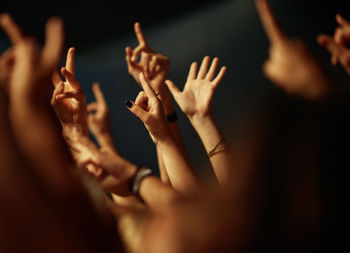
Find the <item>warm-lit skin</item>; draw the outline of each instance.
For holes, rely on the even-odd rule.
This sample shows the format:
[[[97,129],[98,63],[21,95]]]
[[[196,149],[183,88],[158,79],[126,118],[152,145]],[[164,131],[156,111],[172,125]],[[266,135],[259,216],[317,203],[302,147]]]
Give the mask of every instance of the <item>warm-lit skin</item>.
[[[70,48],[67,53],[66,66],[61,68],[61,74],[65,77],[65,81],[57,79],[58,73],[55,73],[53,80],[55,87],[52,97],[51,104],[55,111],[57,116],[61,123],[64,137],[70,139],[77,139],[81,135],[86,137],[88,134],[86,100],[85,94],[75,76],[75,48]]]
[[[164,82],[168,78],[168,74],[170,65],[170,60],[166,57],[152,50],[149,45],[139,23],[135,23],[134,28],[135,34],[139,45],[134,50],[126,46],[126,60],[128,67],[129,74],[133,76],[137,83],[140,85],[139,73],[143,72],[154,92],[155,91],[163,106],[165,114],[168,115],[174,112],[171,96]],[[176,121],[169,124],[171,131],[183,154],[183,156],[188,156],[185,147],[178,124]],[[169,184],[171,183],[169,179],[161,153],[158,146],[156,146],[157,155],[160,174],[162,181]],[[138,62],[138,57],[141,60]]]
[[[264,29],[270,42],[269,59],[263,64],[263,70],[266,77],[276,85],[282,88],[288,93],[308,99],[313,100],[321,99],[328,94],[330,87],[329,81],[324,72],[322,67],[303,43],[299,40],[288,38],[284,33],[278,23],[269,5],[268,0],[255,0],[256,6]]]
[[[215,121],[211,108],[214,93],[219,84],[224,76],[226,71],[226,67],[222,67],[217,75],[215,75],[218,65],[219,59],[215,57],[210,65],[210,57],[205,56],[200,67],[197,74],[197,62],[192,63],[188,75],[187,80],[182,91],[181,92],[172,81],[167,80],[166,83],[175,100],[183,112],[186,114],[194,128],[200,137],[205,148],[208,153],[219,143],[224,139]],[[222,185],[227,179],[232,166],[230,159],[230,154],[227,143],[225,141],[218,145],[218,149],[225,151],[218,153],[209,158],[217,178]]]
[[[103,94],[100,87],[99,83],[95,82],[92,87],[92,90],[95,97],[96,101],[91,103],[87,105],[87,113],[88,111],[87,120],[89,129],[96,138],[100,146],[117,152],[117,150],[114,144],[111,125],[111,117],[109,109],[107,103]]]
[[[144,91],[144,95],[147,102],[138,104],[131,101],[128,101],[127,105],[130,111],[138,117],[142,121],[149,132],[152,139],[160,149],[165,166],[171,182],[175,190],[176,190],[184,194],[191,194],[196,191],[199,185],[198,178],[190,162],[180,149],[171,132],[169,125],[165,116],[163,107],[161,102],[142,73],[141,72],[140,77],[141,84]]]
[[[1,133],[6,133],[6,139],[2,136],[0,149],[8,152],[8,160],[2,159],[3,163],[11,172],[11,176],[7,182],[11,188],[7,187],[0,189],[12,194],[5,198],[1,197],[1,202],[7,208],[2,208],[1,217],[6,217],[6,223],[1,219],[1,250],[20,252],[22,247],[33,252],[42,250],[47,251],[52,250],[52,241],[58,243],[54,249],[58,251],[71,250],[75,252],[101,252],[102,248],[114,251],[118,251],[113,241],[107,240],[101,243],[100,239],[111,238],[111,220],[106,208],[96,206],[88,192],[82,178],[78,176],[75,165],[68,151],[59,129],[54,115],[50,107],[51,86],[51,78],[53,70],[57,67],[60,60],[63,46],[63,24],[60,18],[50,18],[46,25],[45,42],[41,50],[33,38],[25,36],[20,39],[14,48],[14,62],[13,69],[7,73],[9,77],[9,107],[7,120],[3,121],[3,115],[1,110]],[[0,104],[2,105],[3,93],[0,87]],[[31,217],[22,219],[23,211]],[[4,125],[13,127],[10,131],[3,128]],[[5,175],[1,172],[1,179],[6,179]],[[22,241],[21,245],[17,245],[19,237]],[[4,150],[2,143],[9,144]],[[13,136],[15,144],[9,143]],[[95,191],[95,198],[99,192]],[[22,197],[17,196],[22,193]]]
[[[336,20],[339,25],[335,30],[334,36],[325,35],[323,34],[318,36],[317,40],[320,46],[324,47],[331,55],[331,61],[333,65],[340,63],[349,75],[350,73],[350,50],[347,45],[350,41],[350,22],[343,17],[339,14],[336,15]]]
[[[1,54],[0,59],[0,85],[3,87],[4,91],[8,92],[9,87],[9,79],[13,69],[15,57],[14,56],[14,48],[18,42],[19,43],[23,38],[22,32],[21,30],[8,14],[1,14],[0,17],[0,27],[5,31],[9,38],[13,46]]]
[[[138,166],[128,161],[115,152],[107,149],[100,149],[87,138],[81,138],[80,141],[74,143],[74,148],[78,150],[81,155],[79,157],[79,165],[81,166],[85,163],[92,163],[103,170],[102,174],[96,175],[96,179],[100,181],[100,183],[104,189],[114,193],[118,196],[128,197],[129,196],[133,196],[133,193],[129,191],[128,186],[129,181],[135,174]],[[160,181],[156,176],[148,176],[141,181],[139,193],[140,196],[150,208],[156,210],[182,196],[169,186]],[[121,202],[124,205],[132,208],[136,207],[134,202],[130,199],[125,199],[128,203]],[[119,198],[118,203],[122,200]]]
[[[64,184],[68,185],[71,177],[66,169],[73,166],[69,156],[59,150],[65,147],[60,137],[53,135],[52,129],[56,129],[55,121],[51,116],[49,108],[41,106],[44,104],[49,105],[49,100],[48,95],[50,92],[50,88],[49,84],[53,70],[57,65],[61,56],[61,52],[63,45],[63,39],[62,22],[58,19],[52,19],[48,21],[46,29],[46,42],[44,47],[40,54],[36,54],[37,46],[33,40],[29,38],[25,38],[16,46],[15,55],[15,64],[10,84],[10,101],[11,115],[14,131],[21,143],[22,149],[26,151],[28,156],[35,165],[35,167],[42,170],[40,174],[45,177],[47,177],[47,181],[54,185],[58,186]],[[37,150],[32,148],[33,142],[37,142],[39,138],[42,142],[41,147],[44,151],[45,146],[46,159],[42,159],[42,154]],[[50,166],[52,171],[47,171],[48,163],[54,164]],[[24,124],[26,131],[22,131]]]
[[[99,168],[98,172],[96,173],[91,172],[100,183],[103,188],[107,191],[112,192],[120,196],[127,196],[132,194],[128,189],[128,180],[135,174],[137,167],[123,158],[117,153],[108,149],[100,149],[91,141],[87,137],[83,137],[76,141],[71,143],[73,149],[75,149],[79,155],[77,157],[77,162],[80,167],[84,168],[86,164],[91,163],[95,165]]]
[[[153,89],[159,92],[163,86],[162,82],[167,78],[170,64],[170,60],[166,57],[161,54],[154,52],[149,46],[145,36],[142,31],[139,23],[135,23],[134,28],[136,37],[138,42],[138,46],[134,49],[129,48],[131,47],[126,47],[126,60],[128,68],[129,74],[133,76],[136,81],[140,84],[139,75],[140,72],[143,72],[150,83]],[[140,59],[138,63],[138,58]]]

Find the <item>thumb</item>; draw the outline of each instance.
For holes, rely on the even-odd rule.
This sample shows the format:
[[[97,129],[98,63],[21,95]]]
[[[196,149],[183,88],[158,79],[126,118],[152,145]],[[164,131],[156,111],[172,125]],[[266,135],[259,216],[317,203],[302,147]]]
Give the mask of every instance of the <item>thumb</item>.
[[[169,90],[173,96],[176,101],[177,99],[177,97],[181,92],[175,84],[170,80],[166,80],[165,82]]]

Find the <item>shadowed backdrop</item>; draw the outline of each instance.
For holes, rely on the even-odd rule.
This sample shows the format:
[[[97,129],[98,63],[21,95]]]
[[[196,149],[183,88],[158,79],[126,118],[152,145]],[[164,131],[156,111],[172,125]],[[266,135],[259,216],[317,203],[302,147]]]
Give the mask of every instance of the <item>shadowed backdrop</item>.
[[[42,39],[44,24],[49,16],[58,15],[64,19],[66,31],[66,47],[76,46],[76,65],[77,77],[86,93],[88,102],[93,100],[91,86],[94,81],[99,81],[112,113],[113,121],[113,132],[119,152],[128,159],[137,164],[144,164],[155,170],[157,166],[155,150],[152,141],[142,123],[124,107],[125,99],[134,99],[140,90],[133,78],[128,74],[125,59],[125,46],[135,47],[137,42],[133,32],[133,23],[139,21],[151,47],[156,51],[168,56],[171,61],[169,78],[182,88],[192,61],[201,61],[204,56],[219,57],[221,65],[226,65],[228,69],[227,73],[216,92],[213,107],[220,128],[229,139],[239,134],[240,126],[250,119],[256,117],[268,97],[282,92],[263,77],[261,67],[268,54],[268,43],[256,12],[253,0],[177,1],[159,3],[159,1],[75,1],[32,1],[24,3],[14,0],[0,3],[0,12],[9,12],[26,32]],[[334,17],[336,13],[341,13],[350,19],[350,10],[344,0],[325,3],[321,1],[271,0],[271,5],[287,34],[291,36],[302,38],[324,65],[327,71],[337,84],[347,89],[348,77],[340,67],[333,68],[329,63],[328,53],[316,44],[316,36],[321,33],[333,33],[336,23]],[[204,148],[188,121],[176,105],[179,118],[179,123],[189,155],[197,171],[204,176],[212,174]],[[5,34],[0,33],[0,49],[4,50],[9,44]]]

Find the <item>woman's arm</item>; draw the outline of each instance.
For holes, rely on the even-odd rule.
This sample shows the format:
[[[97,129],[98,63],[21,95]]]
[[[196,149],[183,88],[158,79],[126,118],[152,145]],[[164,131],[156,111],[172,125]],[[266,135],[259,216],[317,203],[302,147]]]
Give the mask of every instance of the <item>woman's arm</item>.
[[[142,31],[139,23],[135,23],[134,28],[139,45],[133,50],[129,47],[126,48],[126,60],[128,67],[129,74],[134,77],[137,83],[141,86],[139,75],[142,72],[148,80],[151,87],[155,92],[162,103],[165,115],[170,116],[176,114],[173,107],[173,103],[169,91],[165,85],[165,81],[168,77],[170,62],[168,58],[152,50],[148,44],[145,36]],[[169,121],[169,127],[175,139],[183,153],[183,156],[188,156],[180,130],[177,121],[173,119]],[[165,165],[163,158],[158,146],[156,146],[156,150],[161,180],[167,184],[171,184]],[[139,63],[136,61],[141,54]]]
[[[160,101],[142,73],[141,73],[139,77],[144,90],[144,102],[133,103],[132,101],[127,101],[126,104],[130,111],[136,115],[145,125],[150,134],[152,139],[160,149],[165,166],[171,182],[175,190],[176,190],[184,194],[191,194],[199,187],[199,180],[195,171],[187,157],[183,155],[183,151],[181,150],[172,134],[165,116],[163,107]]]
[[[177,103],[188,118],[201,139],[204,146],[207,152],[217,178],[220,183],[224,184],[231,169],[231,159],[228,145],[216,123],[212,112],[210,108],[215,90],[225,74],[226,67],[222,67],[216,78],[215,74],[218,64],[218,58],[214,58],[209,69],[210,58],[207,55],[203,60],[197,75],[197,62],[192,63],[188,76],[187,81],[182,92],[176,87],[174,83],[168,80],[166,82]]]

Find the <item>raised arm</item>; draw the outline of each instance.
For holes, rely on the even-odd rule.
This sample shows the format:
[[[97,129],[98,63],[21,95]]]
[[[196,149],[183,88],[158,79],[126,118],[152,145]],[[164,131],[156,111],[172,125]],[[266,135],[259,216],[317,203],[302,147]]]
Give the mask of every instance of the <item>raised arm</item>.
[[[120,197],[128,197],[136,195],[142,198],[148,206],[155,210],[157,210],[177,198],[182,196],[170,187],[162,182],[151,173],[145,174],[136,181],[137,187],[134,192],[135,176],[145,167],[141,166],[138,166],[128,161],[113,151],[104,149],[100,149],[92,142],[87,138],[83,138],[74,143],[74,148],[78,150],[80,154],[84,154],[84,156],[80,156],[79,162],[81,166],[87,163],[92,163],[103,170],[101,173],[95,176],[105,190],[109,191]],[[144,170],[149,172],[150,172],[149,168]]]
[[[197,190],[199,185],[199,180],[190,162],[179,147],[172,134],[167,121],[162,104],[149,84],[141,72],[140,79],[144,92],[146,103],[141,104],[137,104],[131,101],[126,101],[126,104],[130,111],[133,113],[142,121],[149,132],[153,141],[159,146],[166,169],[174,189],[185,194],[191,194]]]
[[[336,29],[333,37],[328,35],[323,34],[318,36],[317,40],[320,46],[324,47],[331,55],[331,61],[333,65],[340,63],[349,75],[350,73],[350,50],[348,46],[347,46],[350,41],[350,22],[343,17],[339,14],[336,15],[336,20],[339,25]]]
[[[165,81],[175,100],[184,113],[186,114],[194,128],[200,137],[207,152],[217,178],[220,184],[225,184],[232,167],[228,145],[224,137],[220,131],[215,121],[211,108],[213,97],[215,90],[221,81],[226,71],[226,67],[222,67],[216,77],[215,74],[219,62],[218,58],[214,58],[210,66],[210,59],[207,55],[203,60],[198,73],[197,72],[197,62],[192,63],[183,91],[181,91],[176,87],[174,83],[169,80]]]
[[[34,167],[40,170],[39,174],[45,178],[51,185],[59,188],[68,185],[75,185],[67,168],[72,167],[73,165],[71,158],[64,150],[66,150],[66,146],[60,137],[56,135],[53,129],[57,129],[56,121],[50,111],[49,107],[42,105],[49,105],[49,99],[47,95],[50,93],[50,76],[54,68],[58,63],[63,45],[63,37],[62,24],[59,19],[50,19],[47,24],[46,41],[45,46],[40,55],[35,53],[37,45],[29,38],[23,39],[16,49],[15,58],[16,62],[10,85],[10,112],[15,135],[20,147],[28,156],[29,160],[33,162]],[[34,142],[35,144],[39,138],[41,146],[36,149],[31,148]],[[47,167],[51,167],[51,171],[47,171]],[[43,152],[46,154],[43,160]]]
[[[60,80],[60,75],[55,71],[53,75],[53,82],[55,86],[51,101],[51,104],[56,114],[62,125],[63,135],[66,139],[76,139],[80,136],[88,136],[87,114],[85,94],[75,76],[75,48],[71,47],[68,51],[66,61],[66,66],[61,68],[61,74],[65,77],[65,81]]]
[[[92,87],[92,88],[96,101],[88,104],[87,108],[88,114],[87,118],[89,130],[95,137],[101,147],[107,149],[117,152],[117,149],[114,143],[113,139],[111,123],[111,117],[109,109],[107,103],[100,87],[99,83],[95,82]]]
[[[49,246],[43,241],[56,240],[60,247],[78,252],[83,252],[90,248],[94,252],[100,252],[104,249],[108,251],[116,251],[116,240],[110,238],[118,239],[116,234],[111,233],[111,225],[108,220],[109,216],[106,209],[95,204],[88,192],[87,187],[80,176],[59,130],[57,120],[50,107],[51,83],[52,72],[57,66],[60,59],[63,46],[63,26],[60,18],[50,18],[46,26],[45,43],[42,51],[33,38],[25,37],[15,46],[15,62],[13,72],[10,79],[10,120],[16,143],[21,152],[21,156],[26,162],[21,169],[24,175],[35,177],[34,184],[41,198],[32,198],[31,192],[27,191],[17,192],[16,198],[21,194],[25,195],[22,201],[27,204],[31,201],[28,208],[18,210],[33,211],[31,220],[21,219],[22,223],[18,230],[14,226],[16,233],[23,229],[28,233],[22,238],[24,245],[28,243],[28,248],[34,251],[38,243],[44,248]],[[42,226],[43,222],[34,223],[39,220],[45,220],[46,226]],[[34,229],[37,236],[31,236]],[[95,197],[99,194],[95,189]],[[20,184],[24,182],[11,181]],[[40,244],[38,238],[42,239]],[[33,209],[32,206],[39,206]]]
[[[62,80],[58,72],[54,70],[52,77],[52,81],[55,87],[51,100],[51,104],[58,118],[61,123],[63,136],[70,150],[73,157],[76,162],[80,154],[70,147],[72,147],[72,142],[76,141],[80,138],[89,136],[88,135],[87,112],[86,97],[84,92],[75,76],[75,48],[71,47],[68,51],[66,59],[66,66],[61,68],[61,73],[64,77],[65,81]],[[91,172],[98,173],[100,170],[91,164],[87,164],[86,169]]]
[[[141,85],[139,78],[139,74],[143,72],[148,81],[162,103],[164,111],[167,116],[170,128],[173,135],[180,148],[184,154],[184,156],[188,156],[186,150],[181,134],[177,121],[177,117],[170,94],[164,82],[168,77],[170,63],[169,59],[161,54],[155,52],[150,48],[145,36],[142,31],[139,23],[135,23],[134,29],[139,45],[133,50],[129,47],[126,48],[126,60],[129,72],[134,78],[139,85]],[[161,153],[158,146],[156,146],[160,175],[163,182],[170,183]],[[140,57],[140,61],[136,60]]]
[[[255,0],[256,6],[264,29],[270,42],[269,59],[263,64],[263,70],[266,77],[276,85],[284,89],[287,93],[311,100],[318,100],[327,96],[331,89],[331,86],[329,80],[322,67],[317,60],[300,40],[291,39],[286,36],[279,25],[275,17],[269,4],[268,0]]]

